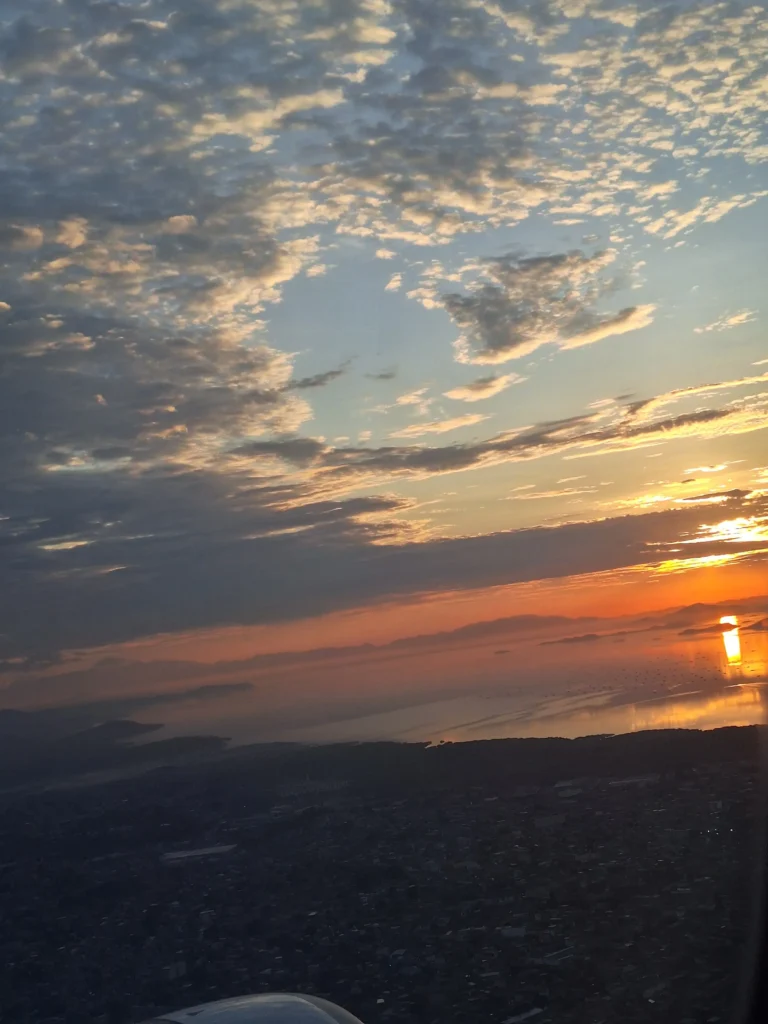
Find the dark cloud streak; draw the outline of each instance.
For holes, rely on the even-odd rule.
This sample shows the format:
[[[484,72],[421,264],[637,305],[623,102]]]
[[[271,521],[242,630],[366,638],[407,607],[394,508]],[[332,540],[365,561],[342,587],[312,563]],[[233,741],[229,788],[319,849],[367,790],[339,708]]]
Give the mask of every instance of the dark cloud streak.
[[[179,481],[178,502],[161,513],[148,494],[140,519],[130,515],[114,537],[102,526],[99,542],[69,550],[40,552],[36,542],[20,536],[6,551],[6,586],[0,596],[0,612],[6,631],[2,656],[37,655],[130,639],[142,635],[223,625],[280,622],[427,591],[491,586],[611,570],[664,560],[683,536],[695,537],[703,524],[719,522],[723,511],[716,506],[689,507],[649,514],[463,538],[390,544],[386,517],[400,507],[394,498],[356,498],[347,503],[327,501],[271,513],[219,503],[210,494],[207,520],[201,517],[200,495],[190,509],[184,503],[186,488],[200,488],[200,480]],[[692,556],[747,552],[757,545],[703,539],[686,553]],[[751,515],[764,513],[764,503],[753,499],[745,508]],[[81,515],[95,516],[94,495],[83,503]],[[117,571],[103,571],[118,564],[126,567]]]
[[[305,390],[323,387],[342,376],[346,372],[344,368],[340,368],[332,370],[291,381],[287,386],[288,389],[299,390]]]

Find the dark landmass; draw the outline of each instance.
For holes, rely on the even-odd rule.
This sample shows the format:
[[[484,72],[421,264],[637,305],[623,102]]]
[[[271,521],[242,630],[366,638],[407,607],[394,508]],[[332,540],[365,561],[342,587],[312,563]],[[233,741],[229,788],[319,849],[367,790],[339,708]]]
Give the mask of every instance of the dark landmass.
[[[200,703],[210,701],[217,701],[253,690],[253,683],[246,681],[226,683],[209,684],[170,690],[149,691],[134,695],[118,695],[96,700],[89,700],[32,711],[23,711],[15,709],[0,709],[0,736],[37,735],[60,735],[71,734],[76,728],[85,729],[111,720],[128,718],[137,712],[144,712],[150,708],[160,708],[179,703]]]
[[[530,1018],[537,1024],[670,1021],[700,1024],[728,1021],[734,1009],[749,932],[760,818],[758,783],[765,728],[747,727],[701,732],[678,730],[580,739],[484,741],[458,744],[363,743],[310,747],[282,743],[221,750],[107,784],[0,794],[0,903],[9,926],[0,930],[0,1004],[10,1020],[34,1024],[129,1024],[201,1002],[263,991],[306,991],[340,1002],[368,1024],[514,1024]],[[155,727],[123,721],[88,730],[76,741],[105,760],[144,756]]]
[[[61,782],[84,775],[105,772],[134,771],[137,767],[159,765],[209,756],[223,752],[229,740],[214,736],[188,736],[138,743],[133,742],[162,728],[162,724],[149,724],[126,720],[109,721],[81,729],[78,720],[61,719],[55,713],[0,710],[0,787],[12,787]]]
[[[550,738],[501,739],[438,744],[384,742],[331,744],[320,746],[263,745],[234,748],[205,766],[210,777],[228,778],[244,770],[258,772],[262,787],[276,787],[310,777],[328,782],[352,779],[376,792],[425,791],[464,785],[497,785],[551,784],[564,779],[583,777],[619,778],[656,773],[668,773],[699,765],[737,763],[746,758],[758,764],[765,746],[768,729],[762,726],[725,727],[709,731],[687,730],[660,730],[621,735],[590,736],[576,739]]]
[[[418,788],[498,777],[520,780],[548,781],[575,775],[606,776],[672,770],[678,766],[758,757],[761,727],[723,728],[704,732],[695,730],[660,730],[613,736],[589,736],[577,739],[535,738],[469,741],[459,743],[391,742],[340,743],[314,746],[283,743],[264,743],[228,748],[228,739],[215,736],[184,736],[146,742],[145,737],[163,726],[126,720],[109,721],[81,729],[46,712],[0,711],[0,787],[58,784],[83,775],[105,772],[113,773],[204,760],[214,774],[258,770],[263,782],[311,777],[329,779],[355,777],[374,787],[407,786]]]

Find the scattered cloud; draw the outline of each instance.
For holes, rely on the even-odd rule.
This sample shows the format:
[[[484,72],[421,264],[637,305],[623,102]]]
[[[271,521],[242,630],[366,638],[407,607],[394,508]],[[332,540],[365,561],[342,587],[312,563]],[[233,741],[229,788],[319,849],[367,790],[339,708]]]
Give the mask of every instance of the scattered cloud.
[[[715,465],[707,465],[689,468],[683,471],[687,474],[700,473],[705,473],[709,474],[723,472],[731,463],[726,462]]]
[[[0,249],[4,248],[14,251],[25,251],[39,248],[44,240],[44,233],[39,227],[32,225],[23,225],[8,223],[0,224]]]
[[[88,222],[82,217],[73,217],[59,222],[58,231],[54,238],[56,242],[71,249],[78,248],[87,242]],[[187,221],[186,217],[170,218],[170,221]],[[188,219],[194,222],[194,217]]]
[[[424,400],[424,396],[429,390],[425,387],[404,394],[398,397],[395,401],[396,406],[421,406]]]
[[[562,348],[574,348],[648,326],[652,321],[653,305],[631,306],[612,313],[598,311],[599,300],[616,289],[616,278],[605,274],[618,255],[612,249],[589,256],[578,249],[567,253],[523,258],[507,257],[484,260],[467,268],[475,276],[466,293],[451,292],[442,295],[439,300],[462,333],[455,344],[459,362],[498,364],[530,354],[542,345],[555,344]]]
[[[727,502],[749,497],[751,493],[750,491],[736,488],[727,491],[709,492],[693,496],[676,498],[675,500],[683,503],[702,504],[722,504]]]
[[[709,223],[716,222],[736,208],[751,206],[759,196],[741,194],[729,199],[719,199],[714,196],[705,196],[687,211],[681,212],[673,209],[662,213],[658,218],[646,224],[646,230],[652,234],[660,234],[666,241],[702,222]]]
[[[257,457],[262,456],[275,457],[300,465],[313,462],[327,449],[323,442],[312,438],[305,438],[298,437],[265,441],[251,441],[232,450],[233,455]]]
[[[596,488],[555,488],[555,489],[539,491],[531,490],[524,493],[514,493],[507,496],[507,500],[548,500],[564,498],[568,498],[584,494],[595,493]]]
[[[609,337],[620,335],[649,326],[653,322],[654,304],[624,308],[614,315],[600,318],[591,326],[586,328],[572,337],[565,339],[560,346],[565,349],[576,348],[602,340]]]
[[[400,289],[402,284],[402,273],[395,273],[390,278],[385,287],[385,291],[396,291]]]
[[[437,448],[413,446],[388,446],[325,453],[316,471],[315,482],[321,487],[342,488],[379,478],[418,477],[468,470],[505,462],[528,461],[557,453],[569,458],[596,456],[642,448],[685,438],[708,438],[749,433],[766,427],[768,408],[768,391],[733,399],[723,405],[670,415],[664,408],[696,394],[710,393],[728,389],[736,391],[763,378],[744,378],[739,380],[663,393],[641,403],[646,413],[640,419],[637,406],[625,407],[619,403],[612,403],[576,416],[509,431],[473,443],[452,444]],[[422,425],[415,424],[408,434],[397,433],[398,437],[417,437]]]
[[[339,368],[290,381],[287,386],[288,389],[299,390],[313,389],[323,387],[342,376],[346,372],[345,368]]]
[[[526,378],[514,373],[504,375],[489,375],[478,378],[468,384],[456,387],[444,393],[445,397],[466,402],[474,402],[492,397],[502,392],[512,385],[524,382]]]
[[[329,266],[325,264],[316,263],[307,267],[306,272],[307,277],[318,277],[326,274]]]
[[[742,310],[737,313],[726,315],[704,326],[700,327],[694,328],[695,333],[704,333],[714,331],[721,331],[752,322],[756,319],[756,312],[753,310]]]
[[[695,385],[670,391],[651,398],[630,402],[627,407],[627,418],[642,421],[650,419],[666,406],[683,400],[701,396],[708,396],[717,392],[740,389],[768,382],[768,371],[766,373],[724,381]]]
[[[387,413],[396,408],[409,408],[417,415],[427,415],[435,399],[426,397],[429,389],[424,387],[405,393],[395,398],[394,402],[377,406],[373,411],[381,413]],[[387,377],[377,379],[391,379]]]
[[[416,437],[428,434],[443,434],[464,427],[473,425],[490,418],[480,414],[467,414],[438,421],[416,423],[396,431],[389,435],[394,438],[401,438]]]

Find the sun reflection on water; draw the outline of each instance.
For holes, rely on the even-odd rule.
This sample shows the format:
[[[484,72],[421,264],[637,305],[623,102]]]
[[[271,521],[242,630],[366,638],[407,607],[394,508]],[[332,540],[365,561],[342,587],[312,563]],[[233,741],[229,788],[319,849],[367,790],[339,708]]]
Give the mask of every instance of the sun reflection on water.
[[[721,625],[731,625],[731,629],[724,630],[722,634],[724,647],[727,661],[729,666],[740,666],[742,662],[741,644],[739,635],[738,620],[736,616],[731,615],[721,617],[720,622]]]

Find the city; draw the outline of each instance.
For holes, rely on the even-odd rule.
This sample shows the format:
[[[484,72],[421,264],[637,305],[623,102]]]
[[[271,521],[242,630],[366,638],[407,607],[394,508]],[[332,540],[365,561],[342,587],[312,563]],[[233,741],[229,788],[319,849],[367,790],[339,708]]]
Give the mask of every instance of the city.
[[[5,794],[2,818],[2,900],[9,923],[0,940],[4,971],[0,1001],[11,1019],[36,1024],[137,1021],[173,1008],[250,992],[304,991],[337,1001],[366,1021],[453,1022],[579,1022],[673,1020],[694,1024],[728,1020],[740,988],[756,864],[758,767],[753,730],[721,730],[728,757],[713,761],[708,734],[679,734],[705,751],[687,767],[613,777],[587,775],[537,783],[480,770],[463,785],[449,773],[441,786],[432,776],[411,787],[395,771],[389,784],[364,769],[343,779],[337,771],[269,771],[264,755],[167,768],[116,783]],[[318,764],[353,764],[365,744],[326,758],[319,747]],[[680,739],[666,732],[656,744],[669,750]]]

